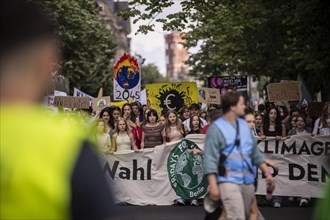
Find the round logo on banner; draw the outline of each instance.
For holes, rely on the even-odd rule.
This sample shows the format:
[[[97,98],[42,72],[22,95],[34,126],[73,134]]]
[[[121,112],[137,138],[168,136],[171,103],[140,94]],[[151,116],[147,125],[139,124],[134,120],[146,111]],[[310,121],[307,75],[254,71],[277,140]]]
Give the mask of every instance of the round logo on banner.
[[[196,199],[204,195],[207,191],[207,180],[204,175],[203,164],[203,155],[198,155],[196,156],[191,153],[192,150],[198,148],[198,147],[194,142],[184,139],[179,143],[177,144],[171,152],[168,157],[167,163],[168,173],[171,185],[177,195],[185,199]]]

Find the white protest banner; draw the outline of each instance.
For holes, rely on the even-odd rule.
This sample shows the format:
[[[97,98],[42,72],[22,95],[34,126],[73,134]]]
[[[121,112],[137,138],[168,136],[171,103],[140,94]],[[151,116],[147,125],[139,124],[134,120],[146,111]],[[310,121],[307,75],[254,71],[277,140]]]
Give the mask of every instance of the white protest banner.
[[[94,97],[91,96],[86,93],[85,93],[80,90],[76,88],[74,88],[73,96],[84,97],[88,97],[90,101],[90,105],[92,105],[92,102]]]
[[[139,65],[136,59],[128,54],[126,52],[117,62],[114,68],[114,101],[126,100],[130,100],[139,101],[141,97],[141,73]]]
[[[55,90],[54,91],[54,96],[67,96],[67,93],[61,91]]]
[[[199,103],[216,104],[220,104],[220,91],[219,89],[211,88],[200,87],[199,89],[198,87],[198,101]]]
[[[186,189],[189,196],[199,195],[202,196],[202,186],[196,187],[190,187],[201,177],[192,173],[197,171],[201,172],[202,166],[191,167],[191,174],[185,167],[183,163],[190,156],[185,152],[184,144],[179,145],[180,141],[176,141],[135,153],[134,151],[119,152],[112,155],[105,155],[104,175],[109,182],[114,195],[115,202],[120,203],[124,202],[136,205],[172,205],[174,200],[180,192],[175,188],[174,182]],[[258,145],[259,149],[264,152],[266,157],[275,161],[279,164],[279,172],[275,175],[276,187],[274,195],[293,196],[319,197],[325,182],[330,180],[326,176],[329,170],[326,166],[326,162],[329,158],[330,152],[330,136],[320,136],[312,137],[309,135],[303,136],[293,136],[289,139],[285,141],[278,141],[273,138],[261,141]],[[196,135],[189,135],[185,138],[190,140],[203,149],[204,145],[205,135],[200,134]],[[266,194],[266,184],[260,173],[259,175],[258,194]],[[178,148],[177,152],[183,152],[179,156],[173,149]],[[200,164],[200,160],[196,158],[196,165]]]
[[[157,146],[153,149],[146,149],[137,153],[133,151],[119,152],[112,155],[105,156],[106,162],[104,168],[105,176],[111,186],[114,197],[116,203],[120,203],[125,202],[136,205],[172,205],[174,201],[177,197],[176,192],[183,197],[201,197],[206,193],[207,185],[206,178],[203,177],[202,157],[192,155],[190,150],[198,146],[187,140],[168,143],[169,144]],[[198,140],[203,140],[203,135],[201,137],[197,135]],[[171,187],[172,182],[173,188]]]
[[[258,146],[261,152],[263,152],[266,158],[273,160],[279,165],[279,172],[275,175],[276,184],[276,188],[273,194],[281,196],[297,196],[320,197],[321,190],[324,186],[326,181],[329,181],[329,169],[326,165],[330,155],[330,136],[316,136],[312,137],[309,133],[305,135],[295,135],[285,141],[275,140],[275,138],[269,138],[259,142]],[[261,184],[258,184],[257,194],[265,194],[266,190],[266,185],[260,180],[261,176],[260,172],[258,178]]]
[[[299,101],[301,97],[300,85],[301,84],[294,81],[292,82],[270,83],[267,87],[268,98],[270,102],[290,101]]]

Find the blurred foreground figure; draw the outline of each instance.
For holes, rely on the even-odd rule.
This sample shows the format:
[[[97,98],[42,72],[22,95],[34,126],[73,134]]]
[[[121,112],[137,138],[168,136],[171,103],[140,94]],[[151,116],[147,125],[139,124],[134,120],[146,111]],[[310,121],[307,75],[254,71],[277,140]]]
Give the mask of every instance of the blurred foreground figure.
[[[1,192],[1,219],[108,219],[114,215],[111,204],[112,200],[109,189],[106,184],[98,161],[85,137],[83,129],[75,125],[64,124],[61,116],[50,118],[39,105],[47,86],[52,65],[57,62],[57,49],[55,29],[49,16],[37,5],[29,1],[8,0],[1,2],[1,70],[0,74],[1,118]]]

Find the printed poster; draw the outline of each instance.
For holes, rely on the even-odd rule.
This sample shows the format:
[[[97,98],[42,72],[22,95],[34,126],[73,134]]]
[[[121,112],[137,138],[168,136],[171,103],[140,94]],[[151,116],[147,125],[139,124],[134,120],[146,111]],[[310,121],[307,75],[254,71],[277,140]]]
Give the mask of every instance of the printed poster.
[[[164,114],[168,110],[173,110],[178,112],[185,106],[189,106],[193,103],[198,103],[197,86],[195,82],[182,82],[180,83],[166,83],[148,84],[146,85],[147,101],[147,105],[151,108],[156,110],[160,114]]]
[[[117,101],[126,100],[130,100],[139,101],[141,97],[141,73],[139,65],[136,59],[128,54],[126,52],[118,61],[114,67],[114,100]]]

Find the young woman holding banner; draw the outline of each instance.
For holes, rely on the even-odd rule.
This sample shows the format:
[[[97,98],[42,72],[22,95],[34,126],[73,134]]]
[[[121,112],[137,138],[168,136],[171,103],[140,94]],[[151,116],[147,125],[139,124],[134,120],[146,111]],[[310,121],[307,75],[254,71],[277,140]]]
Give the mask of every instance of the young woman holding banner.
[[[313,130],[313,134],[316,135],[330,135],[330,102],[328,102],[324,105],[321,116],[315,122],[314,128]]]
[[[115,134],[113,135],[111,152],[116,152],[134,149],[134,151],[138,151],[138,149],[136,145],[132,134],[126,121],[122,118],[120,118],[117,123],[115,131]]]
[[[160,145],[163,143],[162,132],[164,128],[164,125],[158,123],[158,115],[156,111],[152,109],[150,109],[149,113],[148,111],[147,117],[146,124],[143,125],[142,130],[142,136],[141,147],[142,149],[147,148],[153,148],[158,145]]]
[[[139,149],[140,147],[142,136],[142,130],[140,126],[140,121],[138,117],[137,118],[133,112],[131,105],[128,103],[127,103],[123,105],[122,111],[122,115],[123,117],[126,121],[132,133],[136,144]]]
[[[265,116],[263,125],[261,131],[260,130],[261,136],[262,138],[271,137],[276,137],[277,139],[281,139],[281,138],[286,136],[286,129],[284,125],[283,125],[281,121],[281,117],[277,108],[273,107],[271,108],[270,108]]]
[[[175,111],[169,110],[166,115],[166,119],[165,128],[163,132],[164,142],[164,143],[169,142],[176,141],[181,139],[184,138],[187,132],[186,131],[183,124],[181,124],[181,121]]]

